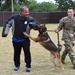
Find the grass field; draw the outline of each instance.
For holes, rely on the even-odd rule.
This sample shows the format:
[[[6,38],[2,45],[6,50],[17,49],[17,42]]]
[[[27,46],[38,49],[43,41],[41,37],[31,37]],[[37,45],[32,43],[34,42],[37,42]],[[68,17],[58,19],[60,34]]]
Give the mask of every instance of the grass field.
[[[9,34],[6,38],[2,38],[0,34],[0,74],[1,75],[75,75],[75,71],[72,67],[72,65],[68,56],[67,55],[66,61],[66,65],[64,65],[65,70],[63,71],[62,71],[58,61],[56,59],[57,67],[55,71],[51,71],[52,67],[52,64],[50,60],[50,55],[49,51],[45,50],[39,43],[34,43],[36,42],[31,41],[31,48],[32,62],[32,68],[30,73],[26,73],[25,70],[24,55],[22,50],[21,57],[21,63],[20,70],[16,72],[13,70],[14,66],[13,57],[13,50],[11,37],[12,39],[11,29],[9,33]],[[57,45],[57,37],[56,33],[52,32],[48,32],[51,38],[56,45]],[[55,30],[53,29],[57,28],[57,24],[49,24],[51,25],[47,25],[48,30]],[[61,40],[62,32],[61,30],[60,35],[60,39],[62,46],[62,48],[61,55],[63,50],[64,50],[64,45],[63,47],[64,42]],[[31,34],[32,36],[36,37],[38,33],[37,31],[33,31],[32,29]],[[0,27],[0,33],[2,32],[2,27]],[[75,50],[75,47],[74,48]]]

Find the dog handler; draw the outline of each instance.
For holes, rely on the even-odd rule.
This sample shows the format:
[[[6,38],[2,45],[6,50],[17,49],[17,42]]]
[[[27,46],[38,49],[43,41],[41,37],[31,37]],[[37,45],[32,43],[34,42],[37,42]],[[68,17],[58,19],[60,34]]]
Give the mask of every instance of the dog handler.
[[[26,66],[26,72],[30,72],[31,70],[31,59],[30,46],[30,42],[29,38],[25,37],[23,34],[23,32],[25,32],[29,34],[30,34],[30,30],[32,29],[37,30],[37,28],[38,22],[33,18],[29,16],[29,11],[28,7],[24,6],[23,6],[21,10],[21,13],[11,16],[6,22],[3,28],[2,35],[2,37],[6,37],[8,34],[10,27],[12,27],[12,33],[13,35],[12,40],[14,51],[14,63],[15,67],[14,70],[17,71],[19,70],[20,66],[20,59],[21,49],[23,48],[25,60]]]
[[[68,8],[67,14],[69,15],[65,17],[64,17],[60,20],[59,25],[55,31],[56,32],[58,32],[63,29],[63,33],[62,40],[64,40],[65,44],[64,43],[65,47],[65,50],[63,51],[62,58],[62,63],[65,63],[65,58],[68,53],[69,55],[69,56],[74,68],[75,68],[75,56],[72,46],[73,48],[73,44],[75,33],[75,16],[74,18],[75,11],[73,7],[69,7],[71,8]]]

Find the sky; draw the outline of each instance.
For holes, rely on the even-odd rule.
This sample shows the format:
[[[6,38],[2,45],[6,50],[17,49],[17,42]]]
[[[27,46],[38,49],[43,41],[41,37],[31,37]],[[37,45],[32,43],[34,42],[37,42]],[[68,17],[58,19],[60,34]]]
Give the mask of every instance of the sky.
[[[47,2],[51,2],[55,3],[55,1],[53,0],[35,0],[38,2],[43,2],[43,1]]]

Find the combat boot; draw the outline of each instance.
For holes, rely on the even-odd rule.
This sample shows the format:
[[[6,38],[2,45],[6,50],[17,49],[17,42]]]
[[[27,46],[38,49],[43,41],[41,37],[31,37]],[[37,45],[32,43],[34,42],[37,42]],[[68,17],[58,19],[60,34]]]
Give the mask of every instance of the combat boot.
[[[75,70],[75,60],[72,61],[73,67]]]
[[[62,64],[66,64],[65,61],[65,59],[68,53],[68,49],[65,48],[65,49],[62,54],[61,58],[62,60],[61,59],[62,63]]]
[[[66,64],[65,61],[65,56],[63,59],[63,56],[61,60],[62,64]]]
[[[62,61],[62,64],[66,64],[65,61]]]

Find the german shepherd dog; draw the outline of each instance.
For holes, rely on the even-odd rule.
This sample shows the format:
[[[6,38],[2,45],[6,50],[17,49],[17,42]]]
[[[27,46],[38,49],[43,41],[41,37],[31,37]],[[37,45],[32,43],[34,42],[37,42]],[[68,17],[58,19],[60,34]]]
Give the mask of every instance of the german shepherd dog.
[[[56,63],[54,61],[55,58],[57,58],[61,66],[62,70],[64,70],[64,68],[61,61],[60,51],[58,47],[57,49],[57,47],[52,41],[47,32],[47,29],[45,25],[39,25],[38,28],[39,34],[37,38],[35,38],[29,35],[25,32],[23,34],[35,42],[39,42],[43,47],[49,51],[50,51],[51,54],[50,57],[53,64],[53,66],[52,70],[55,70],[56,66]]]

